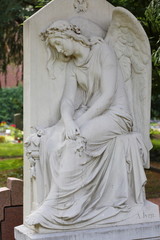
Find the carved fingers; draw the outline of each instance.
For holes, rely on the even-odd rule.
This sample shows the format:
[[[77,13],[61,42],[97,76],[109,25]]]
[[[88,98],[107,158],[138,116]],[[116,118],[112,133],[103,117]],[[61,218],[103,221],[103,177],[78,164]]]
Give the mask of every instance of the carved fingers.
[[[76,140],[76,138],[79,134],[80,136],[80,130],[76,123],[73,121],[69,123],[68,123],[66,127],[66,138],[69,139]]]

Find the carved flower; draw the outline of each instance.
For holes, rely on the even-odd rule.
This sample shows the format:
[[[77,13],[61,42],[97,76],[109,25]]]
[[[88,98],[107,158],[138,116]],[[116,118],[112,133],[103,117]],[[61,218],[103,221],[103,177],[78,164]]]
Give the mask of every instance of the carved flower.
[[[86,142],[87,142],[85,138],[81,136],[77,136],[77,138],[75,144],[76,145],[75,148],[75,153],[79,153],[79,156],[82,156],[82,154],[85,150],[86,146]]]

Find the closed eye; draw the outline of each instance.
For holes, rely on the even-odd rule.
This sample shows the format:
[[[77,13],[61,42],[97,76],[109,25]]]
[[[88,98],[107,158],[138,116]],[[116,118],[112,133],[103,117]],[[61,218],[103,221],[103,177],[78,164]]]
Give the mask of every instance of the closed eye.
[[[60,42],[56,41],[55,44],[56,45],[60,45]]]

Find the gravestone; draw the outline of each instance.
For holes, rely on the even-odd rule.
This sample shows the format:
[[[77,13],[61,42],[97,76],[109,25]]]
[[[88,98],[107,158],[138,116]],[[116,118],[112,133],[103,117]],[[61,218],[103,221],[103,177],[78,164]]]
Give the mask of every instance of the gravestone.
[[[18,113],[14,114],[14,123],[16,126],[16,128],[20,129],[22,132],[23,128],[23,117],[21,113]]]
[[[149,132],[151,89],[151,59],[149,42],[145,33],[140,24],[131,13],[124,9],[115,7],[104,0],[53,0],[24,23],[24,115],[25,150],[24,177],[24,225],[15,228],[15,239],[96,239],[135,239],[146,238],[150,239],[160,236],[160,219],[158,206],[146,200],[144,187],[146,180],[144,169],[149,167],[149,151],[151,146],[149,138]]]

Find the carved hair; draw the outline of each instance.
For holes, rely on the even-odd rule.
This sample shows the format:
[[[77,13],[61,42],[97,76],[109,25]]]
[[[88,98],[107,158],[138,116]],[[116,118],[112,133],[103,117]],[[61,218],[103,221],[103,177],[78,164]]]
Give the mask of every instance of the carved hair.
[[[87,46],[91,46],[102,40],[100,37],[91,37],[90,39],[85,36],[81,34],[81,29],[77,26],[68,22],[63,20],[59,20],[59,21],[54,22],[46,31],[41,33],[42,40],[46,42],[47,46],[50,38],[55,37],[66,38],[70,38],[82,44]]]

